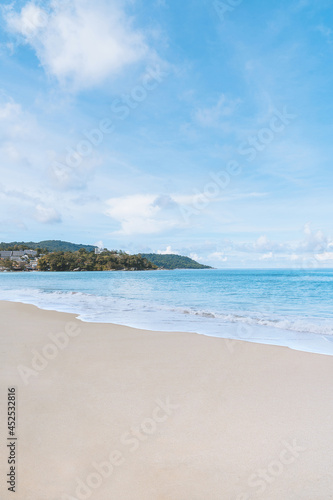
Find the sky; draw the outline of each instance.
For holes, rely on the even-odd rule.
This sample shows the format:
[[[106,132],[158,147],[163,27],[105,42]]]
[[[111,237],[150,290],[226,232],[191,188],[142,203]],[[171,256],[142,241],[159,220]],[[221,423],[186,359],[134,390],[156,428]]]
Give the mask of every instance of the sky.
[[[304,268],[333,267],[333,206],[332,202],[333,114],[333,6],[329,0],[294,0],[270,2],[259,0],[95,0],[3,1],[0,10],[0,241],[35,241],[57,239],[137,252],[181,253],[218,268]]]

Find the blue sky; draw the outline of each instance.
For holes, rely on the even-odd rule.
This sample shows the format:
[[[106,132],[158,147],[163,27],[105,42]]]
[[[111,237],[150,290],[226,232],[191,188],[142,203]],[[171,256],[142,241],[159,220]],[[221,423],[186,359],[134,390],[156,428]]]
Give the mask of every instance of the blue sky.
[[[56,0],[39,2],[20,1],[2,4],[0,50],[1,79],[0,92],[0,145],[1,167],[0,190],[0,241],[57,239],[94,244],[136,252],[142,251],[183,253],[217,267],[333,267],[332,152],[332,114],[333,7],[328,0],[263,2],[258,0],[237,1],[115,0]]]

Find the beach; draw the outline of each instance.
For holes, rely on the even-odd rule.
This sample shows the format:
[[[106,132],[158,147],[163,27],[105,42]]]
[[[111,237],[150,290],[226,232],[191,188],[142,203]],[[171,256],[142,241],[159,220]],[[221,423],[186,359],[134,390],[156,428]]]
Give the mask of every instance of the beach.
[[[325,500],[333,498],[332,449],[330,442],[333,431],[332,356],[297,351],[287,348],[179,332],[152,332],[112,324],[82,322],[73,314],[42,310],[32,305],[2,301],[0,305],[1,423],[7,422],[7,388],[15,387],[17,420],[15,451],[16,493],[8,492],[4,479],[8,471],[7,427],[2,424],[0,432],[1,452],[0,463],[1,499],[32,500],[80,500],[89,498],[99,500],[207,500],[290,499]]]

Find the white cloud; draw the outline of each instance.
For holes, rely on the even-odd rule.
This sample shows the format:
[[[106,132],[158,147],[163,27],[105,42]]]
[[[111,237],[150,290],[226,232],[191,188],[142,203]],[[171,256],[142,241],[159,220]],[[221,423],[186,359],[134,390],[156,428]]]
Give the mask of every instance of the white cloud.
[[[17,118],[21,113],[21,106],[11,99],[1,105],[0,108],[0,120],[12,121],[12,120]]]
[[[16,12],[12,9],[6,10],[5,17],[9,29],[14,33],[21,36],[25,42],[34,49],[42,65],[48,74],[56,77],[61,84],[69,86],[77,90],[87,88],[101,84],[108,78],[119,74],[125,67],[148,57],[151,53],[146,43],[143,33],[133,27],[131,20],[120,7],[120,3],[116,0],[111,1],[101,0],[90,2],[86,0],[74,0],[70,2],[63,0],[55,0],[47,3],[44,11],[33,2],[27,2],[20,12]]]
[[[140,234],[150,234],[159,233],[177,227],[179,223],[177,215],[171,211],[169,202],[165,208],[161,202],[162,196],[152,194],[144,195],[139,194],[109,199],[107,203],[109,207],[106,211],[106,214],[121,224],[121,229],[116,233],[125,235]],[[176,210],[178,210],[177,204],[174,203]]]
[[[28,112],[22,109],[21,105],[5,93],[0,91],[0,132],[1,142],[2,146],[6,140],[6,147],[14,147],[17,151],[18,147],[18,140],[29,140],[29,144],[33,140],[37,141],[40,145],[40,140],[41,132],[37,125],[34,117]]]
[[[319,261],[332,261],[333,259],[333,252],[323,252],[325,253],[315,255],[315,258]]]
[[[6,9],[6,13],[5,17],[10,28],[15,32],[20,34],[28,40],[32,39],[37,33],[41,28],[45,28],[48,23],[48,17],[47,13],[33,2],[29,2],[22,8],[20,14],[15,13],[10,7]]]
[[[98,247],[100,249],[104,249],[105,247],[102,240],[100,240],[94,243],[94,245]]]
[[[111,207],[107,210],[107,214],[114,218],[118,220],[124,220],[131,217],[135,216],[142,217],[151,217],[159,211],[159,207],[153,204],[158,197],[155,195],[143,195],[139,194],[137,195],[133,195],[109,199],[107,204]]]
[[[38,222],[45,223],[57,223],[61,222],[61,217],[58,211],[53,208],[49,208],[42,205],[37,205],[36,208],[35,214],[35,218]]]
[[[259,260],[269,260],[273,258],[273,252],[269,252],[267,253],[262,255]]]
[[[256,252],[265,252],[268,254],[273,251],[281,252],[286,251],[287,247],[282,244],[275,242],[270,241],[266,236],[261,236],[254,242],[253,246],[253,250]]]
[[[320,253],[324,251],[330,247],[331,243],[330,239],[319,230],[317,231],[312,231],[310,223],[306,223],[303,230],[304,231],[305,239],[301,242],[299,244],[296,250],[299,252],[303,252]]]
[[[267,237],[265,236],[260,236],[257,240],[255,244],[255,247],[258,249],[262,249],[267,247],[268,241]]]
[[[224,262],[226,262],[228,259],[223,252],[220,252],[216,251],[208,255],[207,259],[211,261]]]
[[[204,198],[202,193],[192,195],[173,194],[171,195],[147,194],[138,194],[112,198],[106,201],[108,207],[105,214],[121,224],[121,229],[115,233],[121,235],[161,233],[172,229],[183,228],[188,224],[183,214],[184,207],[191,207],[196,202]]]
[[[158,250],[157,253],[161,255],[171,254],[175,252],[172,252],[172,249],[170,245],[166,247],[166,250]]]

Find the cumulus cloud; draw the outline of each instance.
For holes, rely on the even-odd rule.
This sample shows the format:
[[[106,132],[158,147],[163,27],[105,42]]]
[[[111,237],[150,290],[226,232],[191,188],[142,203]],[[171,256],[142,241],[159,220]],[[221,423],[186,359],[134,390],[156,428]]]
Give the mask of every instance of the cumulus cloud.
[[[273,252],[269,252],[265,254],[263,254],[260,258],[260,260],[269,260],[273,258]]]
[[[134,28],[131,18],[127,16],[117,0],[108,1],[100,0],[93,2],[86,0],[74,0],[70,2],[63,0],[54,0],[43,3],[43,9],[32,1],[26,3],[18,13],[12,7],[5,9],[4,14],[9,30],[20,37],[35,50],[36,54],[47,73],[55,77],[62,85],[69,85],[75,89],[82,89],[92,87],[103,83],[107,78],[116,76],[127,66],[147,58],[151,53],[146,42],[144,33]]]
[[[244,262],[278,263],[288,264],[292,263],[297,265],[309,261],[318,262],[318,264],[328,262],[333,260],[333,241],[329,235],[325,235],[322,231],[312,230],[310,224],[306,224],[303,229],[304,237],[299,241],[286,241],[282,243],[270,240],[266,235],[262,235],[253,241],[241,242],[228,239],[221,240],[214,248],[210,248],[210,245],[206,245],[196,248],[191,248],[190,251],[197,251],[213,264],[219,262],[231,262],[236,259],[245,259]]]
[[[139,234],[148,234],[161,233],[172,229],[183,228],[187,225],[182,212],[185,207],[193,205],[194,201],[201,199],[201,194],[188,195],[176,194],[169,195],[151,194],[137,194],[133,195],[112,198],[106,201],[108,207],[105,214],[121,224],[121,229],[115,233],[124,235]]]
[[[317,260],[322,262],[331,261],[333,260],[333,252],[324,252],[320,254],[316,254],[315,257]]]
[[[5,17],[9,27],[13,31],[21,35],[29,40],[33,38],[41,28],[46,27],[48,21],[48,17],[46,11],[42,9],[33,2],[30,2],[25,4],[22,8],[20,13],[16,13],[10,5],[5,8]]]
[[[161,255],[171,254],[175,252],[172,252],[172,249],[170,245],[168,245],[165,250],[158,250],[157,253]]]
[[[207,257],[209,261],[224,262],[226,262],[228,259],[226,255],[222,252],[217,251],[208,255],[208,257]]]
[[[140,234],[150,234],[159,233],[177,227],[178,225],[177,215],[171,213],[168,205],[166,210],[160,201],[162,196],[151,194],[143,195],[139,194],[109,199],[107,203],[109,207],[106,211],[106,214],[121,224],[121,229],[116,233],[125,235]]]
[[[296,250],[299,252],[308,252],[315,253],[315,252],[319,253],[326,250],[330,246],[331,240],[320,230],[316,231],[312,231],[310,223],[305,223],[303,231],[305,236],[303,241],[300,242]]]
[[[266,235],[262,235],[252,242],[238,242],[226,241],[226,245],[230,250],[248,253],[268,254],[272,252],[281,253],[289,252],[291,248],[290,243],[279,243],[269,240]]]
[[[260,236],[255,243],[254,246],[257,250],[261,250],[268,249],[266,248],[270,245],[266,236]]]

